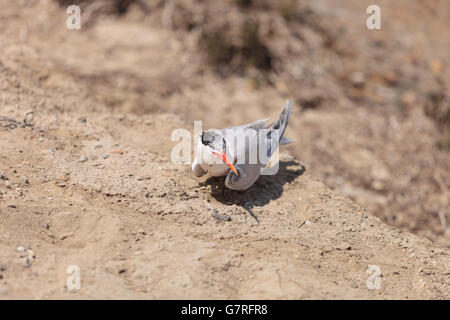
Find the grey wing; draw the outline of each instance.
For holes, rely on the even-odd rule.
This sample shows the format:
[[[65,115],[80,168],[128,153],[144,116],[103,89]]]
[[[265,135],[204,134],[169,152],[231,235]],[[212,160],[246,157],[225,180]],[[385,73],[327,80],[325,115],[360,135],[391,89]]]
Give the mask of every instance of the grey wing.
[[[238,164],[234,166],[239,174],[237,175],[232,171],[229,172],[225,180],[225,186],[233,190],[245,190],[251,187],[256,181],[259,178],[261,170],[261,164]]]

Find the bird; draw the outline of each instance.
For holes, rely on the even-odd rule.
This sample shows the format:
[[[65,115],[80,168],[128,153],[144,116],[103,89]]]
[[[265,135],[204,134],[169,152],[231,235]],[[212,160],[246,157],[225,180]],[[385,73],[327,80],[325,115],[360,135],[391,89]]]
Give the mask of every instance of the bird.
[[[285,106],[278,119],[269,125],[265,126],[266,119],[262,119],[248,124],[220,129],[210,129],[203,131],[197,140],[195,150],[195,156],[192,166],[192,170],[195,177],[200,177],[208,173],[212,176],[217,177],[226,176],[224,185],[229,189],[241,191],[250,188],[258,179],[279,145],[284,145],[294,141],[284,137],[285,132],[292,109],[292,100],[287,100]]]

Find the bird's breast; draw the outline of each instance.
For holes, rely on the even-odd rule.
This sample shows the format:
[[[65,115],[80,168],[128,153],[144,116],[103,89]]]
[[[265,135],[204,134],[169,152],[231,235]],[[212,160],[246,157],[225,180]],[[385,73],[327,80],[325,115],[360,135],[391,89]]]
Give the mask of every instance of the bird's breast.
[[[204,168],[210,175],[218,177],[221,176],[226,176],[230,170],[228,166],[225,164],[218,164],[208,165],[207,163],[205,168]]]

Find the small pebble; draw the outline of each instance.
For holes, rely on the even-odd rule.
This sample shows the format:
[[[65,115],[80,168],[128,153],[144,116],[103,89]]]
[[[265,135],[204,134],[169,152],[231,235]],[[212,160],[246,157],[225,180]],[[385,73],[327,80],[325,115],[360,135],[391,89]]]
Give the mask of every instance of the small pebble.
[[[30,268],[31,267],[31,263],[29,259],[27,258],[25,262],[24,268],[25,267],[26,268]]]
[[[44,140],[43,136],[42,138],[41,136],[39,139],[39,142],[43,142]]]
[[[17,246],[17,251],[22,252],[26,251],[25,250],[25,247],[21,246],[19,246],[18,248]]]
[[[215,209],[214,208],[212,215],[218,222],[225,221],[231,221],[231,217],[226,214],[219,214],[219,212]]]
[[[105,159],[109,158],[109,155],[107,154],[103,154],[103,158]]]
[[[88,157],[84,156],[81,156],[79,160],[79,162],[84,162],[88,161]]]
[[[73,235],[72,233],[68,233],[64,234],[60,236],[60,240],[64,240],[69,237]]]

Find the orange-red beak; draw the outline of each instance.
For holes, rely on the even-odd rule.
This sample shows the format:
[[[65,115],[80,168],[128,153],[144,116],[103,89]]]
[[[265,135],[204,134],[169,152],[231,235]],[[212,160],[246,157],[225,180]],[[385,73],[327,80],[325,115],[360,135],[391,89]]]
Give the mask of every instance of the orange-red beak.
[[[239,175],[234,166],[229,160],[226,155],[225,151],[223,149],[221,154],[214,152],[212,153],[214,154],[220,158],[236,175]]]

